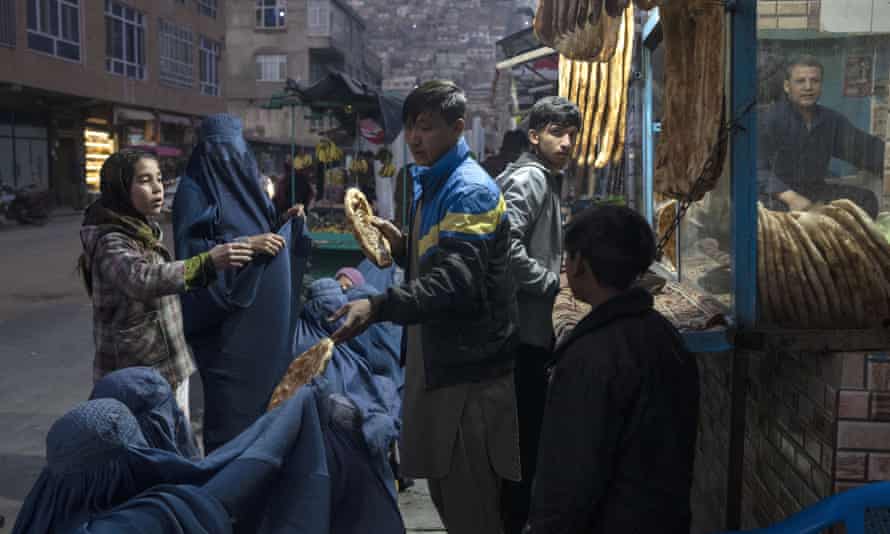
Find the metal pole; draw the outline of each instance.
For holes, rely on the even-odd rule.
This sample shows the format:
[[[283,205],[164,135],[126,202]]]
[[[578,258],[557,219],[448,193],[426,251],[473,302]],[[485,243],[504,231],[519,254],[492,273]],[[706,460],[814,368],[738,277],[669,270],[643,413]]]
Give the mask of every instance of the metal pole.
[[[295,110],[296,106],[293,104],[290,105],[291,113],[291,142],[290,161],[289,165],[290,169],[290,205],[295,204],[295,168],[294,164],[295,154],[296,130]]]

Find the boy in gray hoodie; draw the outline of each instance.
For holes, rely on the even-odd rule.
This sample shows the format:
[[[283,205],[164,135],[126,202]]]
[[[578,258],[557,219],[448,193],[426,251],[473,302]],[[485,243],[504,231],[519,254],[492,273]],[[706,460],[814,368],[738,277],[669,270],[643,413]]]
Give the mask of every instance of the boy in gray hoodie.
[[[511,271],[518,290],[520,346],[516,355],[515,381],[519,424],[522,478],[520,482],[505,481],[502,502],[502,513],[506,534],[519,533],[527,520],[532,481],[534,477],[538,443],[547,387],[546,368],[551,358],[553,343],[552,311],[556,295],[559,291],[563,236],[560,205],[564,168],[569,163],[581,124],[581,116],[576,105],[563,97],[546,97],[537,102],[530,111],[528,137],[531,148],[496,178],[505,199],[510,228],[510,257]]]

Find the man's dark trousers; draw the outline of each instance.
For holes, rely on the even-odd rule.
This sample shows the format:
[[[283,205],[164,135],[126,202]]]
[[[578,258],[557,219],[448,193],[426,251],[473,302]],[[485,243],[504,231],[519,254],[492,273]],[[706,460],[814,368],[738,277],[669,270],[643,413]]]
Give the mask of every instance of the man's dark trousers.
[[[505,480],[502,493],[502,510],[505,534],[519,534],[528,518],[532,484],[536,469],[539,439],[547,390],[547,369],[552,357],[552,352],[546,348],[523,344],[517,349],[516,366],[514,375],[515,381],[519,429],[520,458],[522,470],[522,479],[519,483]]]

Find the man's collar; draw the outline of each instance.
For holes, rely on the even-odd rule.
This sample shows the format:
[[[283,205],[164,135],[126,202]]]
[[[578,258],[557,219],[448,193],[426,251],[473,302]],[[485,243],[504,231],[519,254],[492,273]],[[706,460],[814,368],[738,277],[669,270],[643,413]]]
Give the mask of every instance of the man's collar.
[[[427,167],[418,165],[412,167],[411,171],[415,179],[419,179],[424,189],[426,189],[440,179],[449,177],[459,165],[469,156],[470,150],[468,145],[462,136],[457,143],[431,166]]]
[[[539,165],[546,171],[548,175],[555,177],[560,178],[564,175],[564,171],[560,170],[554,170],[537,154],[531,151],[525,151],[522,155],[516,162],[517,165],[532,163]]]
[[[811,126],[814,127],[820,124],[826,117],[823,106],[822,106],[817,103],[812,106],[812,114],[813,118]],[[788,112],[792,113],[797,118],[803,122],[804,118],[799,107],[790,100],[787,95],[783,98],[783,102]]]

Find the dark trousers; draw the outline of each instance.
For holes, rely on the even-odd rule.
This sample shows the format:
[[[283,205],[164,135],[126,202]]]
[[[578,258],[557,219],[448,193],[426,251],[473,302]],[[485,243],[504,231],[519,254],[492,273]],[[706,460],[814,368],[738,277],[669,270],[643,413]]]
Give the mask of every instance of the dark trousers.
[[[538,457],[538,443],[542,423],[547,387],[547,376],[546,371],[552,357],[551,351],[540,347],[522,344],[517,351],[515,374],[515,382],[519,428],[520,455],[522,471],[522,480],[518,482],[504,481],[501,503],[505,534],[519,534],[528,518],[532,488]]]

